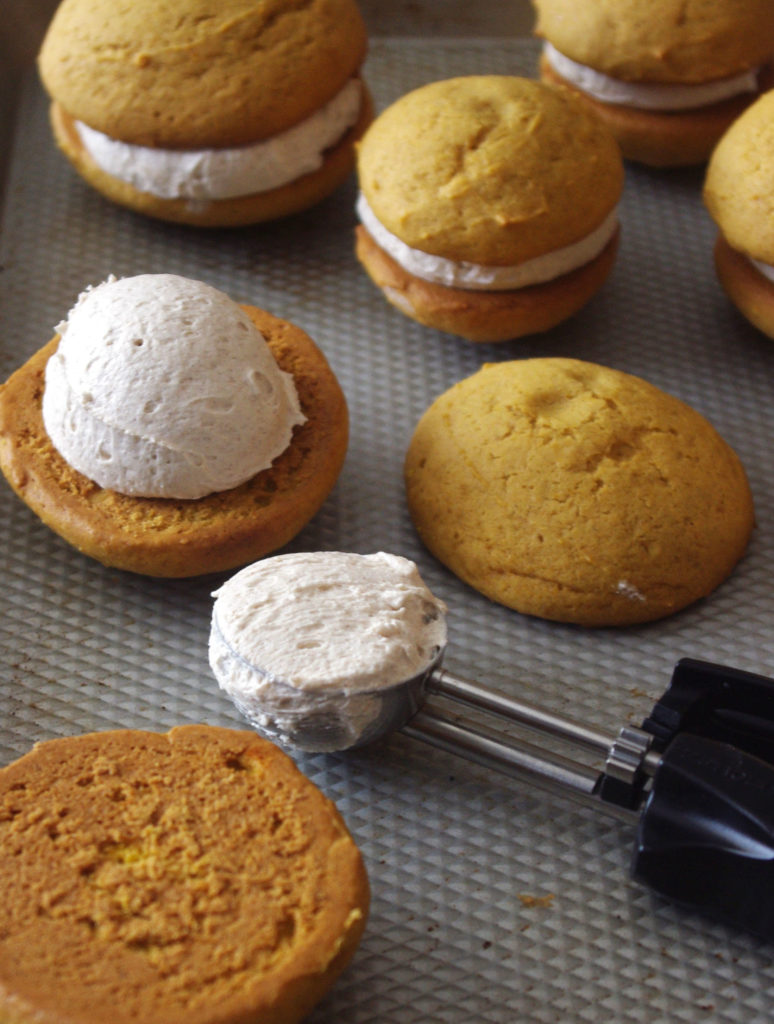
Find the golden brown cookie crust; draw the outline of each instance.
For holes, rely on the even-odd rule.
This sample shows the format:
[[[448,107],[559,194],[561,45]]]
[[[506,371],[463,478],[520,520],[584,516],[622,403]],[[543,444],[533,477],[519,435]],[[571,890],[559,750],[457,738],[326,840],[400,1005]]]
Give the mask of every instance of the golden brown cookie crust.
[[[89,734],[46,741],[0,772],[0,882],[4,896],[0,910],[0,1019],[16,1024],[90,1024],[108,1020],[119,1024],[225,1024],[248,1021],[263,1024],[294,1024],[322,997],[355,952],[367,918],[369,893],[363,861],[338,811],[277,747],[249,732],[203,726],[181,726],[165,734],[128,730]]]
[[[138,0],[118,5],[95,0],[63,0],[50,25],[39,55],[39,69],[48,93],[73,117],[111,137],[133,144],[171,148],[209,148],[241,145],[272,136],[305,119],[335,95],[358,70],[365,57],[367,43],[364,25],[355,0],[149,0]]]
[[[426,281],[408,273],[379,246],[362,225],[356,228],[356,254],[371,279],[397,309],[426,326],[451,333],[475,342],[499,342],[549,330],[581,309],[603,284],[613,267],[618,247],[619,230],[596,258],[578,269],[546,283],[508,291],[476,291],[448,287]]]
[[[662,112],[600,102],[577,88],[557,73],[544,56],[540,57],[540,76],[543,81],[565,87],[587,103],[604,122],[617,140],[626,159],[655,167],[693,166],[707,161],[719,139],[729,127],[755,100],[762,92],[774,86],[774,65],[766,64],[758,74],[758,92],[747,93],[704,107],[692,110]]]
[[[749,259],[731,247],[723,237],[719,235],[714,248],[714,262],[718,278],[726,294],[732,302],[751,323],[769,337],[774,339],[774,284],[758,271],[751,263]]]
[[[404,95],[377,117],[358,145],[358,173],[362,190],[379,222],[409,246],[444,258],[493,266],[510,266],[579,241],[597,228],[617,204],[624,184],[620,150],[605,126],[572,94],[530,79],[493,75],[464,77],[435,82]]]
[[[731,247],[765,263],[774,264],[774,90],[762,96],[744,112],[727,131],[716,147],[708,164],[702,196],[710,214]]]
[[[405,473],[408,507],[420,537],[434,555],[464,581],[493,600],[524,613],[585,626],[619,626],[655,620],[683,608],[713,591],[730,573],[745,550],[753,525],[753,502],[745,472],[736,454],[699,413],[643,380],[609,368],[570,359],[548,358],[489,364],[439,397],[420,419],[406,454]]]
[[[326,151],[323,164],[319,169],[278,188],[245,196],[209,201],[162,198],[139,190],[102,170],[91,158],[83,146],[72,119],[58,104],[52,104],[51,111],[52,128],[58,145],[75,169],[90,185],[107,198],[136,212],[158,219],[200,227],[235,227],[277,219],[309,208],[328,196],[349,177],[355,166],[355,144],[372,120],[373,110],[371,97],[364,85],[362,106],[358,120],[333,147]]]
[[[255,560],[284,545],[316,514],[338,478],[347,451],[348,417],[344,395],[324,355],[299,327],[253,307],[244,306],[283,370],[293,375],[306,422],[294,429],[290,445],[269,468],[238,487],[194,500],[130,497],[99,486],[67,465],[48,439],[40,414],[45,364],[58,345],[58,336],[35,354],[0,389],[0,468],[17,495],[53,530],[85,554],[109,566],[151,576],[184,577],[228,570]]]
[[[691,84],[732,76],[764,63],[774,52],[774,6],[767,0],[590,0],[533,0],[537,13],[535,32],[549,41],[563,54],[602,73],[625,80]]]

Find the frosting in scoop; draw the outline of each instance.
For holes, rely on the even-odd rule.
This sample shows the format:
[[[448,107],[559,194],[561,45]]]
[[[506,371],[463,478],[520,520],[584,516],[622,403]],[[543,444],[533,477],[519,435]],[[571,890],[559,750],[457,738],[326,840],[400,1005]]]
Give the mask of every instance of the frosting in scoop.
[[[240,571],[216,591],[209,645],[209,661],[219,685],[253,725],[293,745],[311,749],[343,749],[360,741],[374,722],[383,717],[391,688],[429,670],[446,644],[445,604],[431,594],[411,560],[384,553],[365,555],[337,552],[288,553],[263,560]]]
[[[174,275],[161,274],[109,280],[82,293],[66,321],[58,326],[60,345],[47,364],[42,409],[44,425],[54,446],[71,466],[100,485],[128,495],[192,499],[237,486],[269,466],[289,445],[293,428],[304,421],[292,376],[280,370],[265,340],[244,311],[225,294],[206,284]]]

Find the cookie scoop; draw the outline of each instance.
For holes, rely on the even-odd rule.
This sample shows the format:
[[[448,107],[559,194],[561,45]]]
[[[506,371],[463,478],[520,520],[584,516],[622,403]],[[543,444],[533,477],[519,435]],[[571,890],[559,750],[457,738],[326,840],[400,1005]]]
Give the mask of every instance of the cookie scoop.
[[[625,724],[612,736],[575,716],[567,718],[503,692],[457,677],[441,665],[443,604],[422,585],[411,562],[382,554],[373,557],[322,551],[299,558],[304,573],[291,586],[277,586],[274,570],[287,584],[292,564],[275,557],[218,593],[213,612],[211,663],[218,680],[254,726],[301,750],[331,752],[382,739],[398,727],[408,736],[619,818],[636,828],[631,872],[635,880],[672,899],[772,940],[774,933],[772,866],[774,862],[774,820],[770,798],[774,777],[771,738],[774,731],[774,680],[712,663],[683,658],[676,666],[669,687],[640,726]],[[368,660],[379,648],[360,640],[373,632],[381,635],[390,621],[388,649],[412,650],[411,664],[398,657],[369,674]],[[396,615],[396,572],[426,607],[430,635],[413,615]],[[367,696],[369,711],[351,703],[353,696]],[[335,604],[340,621],[327,622],[329,611]],[[272,619],[277,612],[282,621],[281,637]],[[278,590],[283,589],[282,609],[276,611]],[[402,681],[395,679],[401,663],[406,674]],[[339,627],[351,615],[351,630]],[[345,579],[358,579],[350,591]]]
[[[276,556],[248,566],[225,583],[215,594],[209,649],[210,664],[219,684],[253,725],[279,741],[303,748],[335,750],[356,746],[403,724],[411,711],[417,708],[424,679],[439,661],[446,642],[445,605],[433,596],[410,560],[385,553],[366,555],[338,552],[308,552]]]

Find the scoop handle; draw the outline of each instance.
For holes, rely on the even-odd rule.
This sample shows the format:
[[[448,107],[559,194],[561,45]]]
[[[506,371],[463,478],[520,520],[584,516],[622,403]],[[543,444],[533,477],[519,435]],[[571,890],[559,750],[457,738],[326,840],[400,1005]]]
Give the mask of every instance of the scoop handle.
[[[652,781],[652,786],[638,823],[632,866],[632,878],[670,899],[768,939],[774,939],[774,766],[723,742],[687,733],[676,736],[664,753]]]

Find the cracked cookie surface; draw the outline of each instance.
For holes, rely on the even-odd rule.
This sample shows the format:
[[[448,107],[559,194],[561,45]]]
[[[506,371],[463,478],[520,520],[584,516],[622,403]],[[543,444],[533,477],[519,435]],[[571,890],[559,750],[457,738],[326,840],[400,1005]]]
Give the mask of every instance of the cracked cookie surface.
[[[728,576],[745,551],[754,523],[753,501],[745,471],[737,455],[703,416],[682,402],[641,379],[609,368],[572,359],[540,358],[487,365],[440,396],[420,418],[404,463],[410,514],[425,545],[455,574],[491,599],[527,614],[589,626],[624,625],[662,618],[709,594]]]
[[[623,184],[623,167],[617,143],[596,116],[569,93],[523,77],[490,75],[462,77],[431,83],[403,96],[380,114],[359,144],[358,167],[361,188],[380,223],[410,247],[449,259],[506,267],[577,242],[598,227],[618,202]]]

